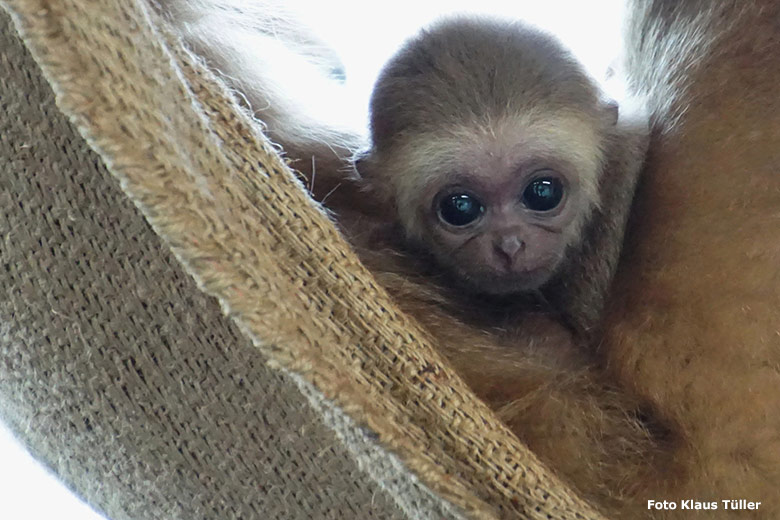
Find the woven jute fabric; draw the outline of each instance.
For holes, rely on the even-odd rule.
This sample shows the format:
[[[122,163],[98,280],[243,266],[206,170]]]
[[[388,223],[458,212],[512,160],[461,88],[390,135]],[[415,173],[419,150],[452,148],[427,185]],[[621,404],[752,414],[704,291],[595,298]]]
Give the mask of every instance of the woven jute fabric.
[[[98,162],[54,112],[27,59],[2,67],[39,89],[39,97],[17,98],[40,111],[18,107],[19,136],[4,143],[3,160],[12,164],[3,175],[3,290],[11,296],[3,305],[3,412],[38,453],[86,497],[116,517],[366,518],[418,514],[451,518],[456,510],[436,498],[441,496],[471,518],[600,518],[543,467],[445,365],[413,321],[401,313],[364,268],[257,129],[214,78],[165,36],[144,2],[121,0],[5,1],[22,38],[55,92],[58,104],[151,224],[155,237],[108,180]],[[366,462],[366,450],[354,444],[374,439],[401,459],[410,472],[386,479]],[[371,453],[391,471],[393,458],[379,450]],[[198,293],[168,252],[173,254],[205,294]],[[417,498],[398,497],[399,489],[409,489]],[[220,319],[218,305],[234,324]]]
[[[0,9],[0,267],[0,416],[18,433],[32,451],[93,506],[113,519],[315,518],[436,519],[458,517],[451,506],[435,496],[394,457],[378,447],[374,439],[300,378],[268,367],[266,359],[187,275],[92,151],[54,104],[54,95],[10,23],[10,17]]]

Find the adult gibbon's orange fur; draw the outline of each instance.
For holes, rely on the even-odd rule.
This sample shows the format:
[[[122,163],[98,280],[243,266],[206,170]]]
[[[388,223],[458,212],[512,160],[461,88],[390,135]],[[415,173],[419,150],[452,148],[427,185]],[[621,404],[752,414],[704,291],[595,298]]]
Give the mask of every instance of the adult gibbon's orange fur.
[[[628,37],[627,67],[636,90],[650,95],[655,124],[650,166],[635,211],[629,243],[607,309],[603,338],[596,338],[597,352],[608,372],[598,369],[589,349],[553,316],[528,312],[516,317],[512,332],[469,315],[469,303],[439,290],[408,255],[389,244],[376,249],[376,241],[362,242],[382,228],[385,217],[344,171],[350,152],[366,145],[360,135],[312,121],[279,100],[264,70],[243,71],[235,55],[241,51],[208,33],[209,25],[173,18],[190,45],[241,92],[298,168],[312,181],[311,157],[316,157],[314,197],[333,209],[342,223],[350,220],[366,232],[350,236],[364,261],[407,311],[423,324],[467,382],[545,462],[613,518],[688,518],[693,511],[648,509],[647,499],[717,501],[718,509],[706,517],[732,517],[719,500],[744,499],[763,502],[750,518],[780,517],[780,419],[775,418],[780,408],[780,195],[780,113],[775,88],[780,41],[776,39],[778,7],[768,0],[746,4],[660,1],[634,2]]]
[[[762,503],[757,510],[743,511],[741,518],[780,519],[780,92],[780,4],[771,0],[748,2],[636,1],[628,38],[629,66],[634,88],[650,92],[656,123],[647,170],[636,200],[634,218],[606,316],[605,336],[600,347],[612,372],[622,385],[650,399],[658,416],[674,433],[673,456],[678,469],[673,479],[649,484],[644,499],[718,501],[719,509],[706,518],[733,518],[720,500],[741,499]],[[679,509],[665,512],[662,517],[687,518]]]

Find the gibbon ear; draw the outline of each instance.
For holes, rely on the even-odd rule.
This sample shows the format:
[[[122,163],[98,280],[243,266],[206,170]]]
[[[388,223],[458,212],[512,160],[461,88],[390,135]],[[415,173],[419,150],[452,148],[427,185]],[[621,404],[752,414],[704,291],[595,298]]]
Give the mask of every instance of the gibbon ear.
[[[608,123],[613,126],[617,124],[619,116],[619,106],[617,102],[610,98],[608,98],[603,100],[605,119]]]
[[[371,149],[359,152],[352,157],[352,164],[354,172],[354,176],[361,188],[361,191],[373,200],[379,205],[374,209],[378,214],[382,214],[386,212],[388,208],[394,206],[395,194],[393,184],[384,178],[383,172],[381,167],[382,162],[377,159]],[[382,205],[382,209],[378,208]]]
[[[367,164],[369,152],[363,151],[361,152],[357,152],[353,157],[352,161],[353,167],[359,178],[365,178],[365,173],[368,169]]]
[[[376,169],[375,165],[376,161],[371,149],[359,151],[353,155],[352,162],[353,167],[358,179],[367,180],[377,177],[375,173]]]

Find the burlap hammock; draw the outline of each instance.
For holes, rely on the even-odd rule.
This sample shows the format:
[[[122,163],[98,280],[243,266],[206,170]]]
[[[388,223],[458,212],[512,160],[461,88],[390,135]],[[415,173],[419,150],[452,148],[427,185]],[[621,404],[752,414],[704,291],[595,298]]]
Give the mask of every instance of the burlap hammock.
[[[6,0],[0,19],[0,232],[0,353],[0,413],[32,451],[93,506],[113,519],[171,518],[474,518],[593,519],[601,517],[559,482],[468,389],[366,271],[263,136],[217,80],[161,32],[143,0]]]

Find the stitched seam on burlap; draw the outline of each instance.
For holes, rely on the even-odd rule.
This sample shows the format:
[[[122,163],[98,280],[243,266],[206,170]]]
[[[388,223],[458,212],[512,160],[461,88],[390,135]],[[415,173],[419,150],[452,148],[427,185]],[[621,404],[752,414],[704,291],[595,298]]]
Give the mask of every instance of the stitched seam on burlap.
[[[458,510],[450,504],[434,494],[418,480],[415,474],[407,471],[400,460],[396,456],[381,449],[371,438],[371,433],[361,428],[346,414],[330,400],[326,399],[313,385],[297,374],[291,374],[293,380],[314,409],[322,416],[324,421],[344,443],[346,447],[353,455],[360,469],[372,477],[382,489],[386,490],[400,509],[412,520],[439,520],[443,518],[458,520],[463,518]]]

